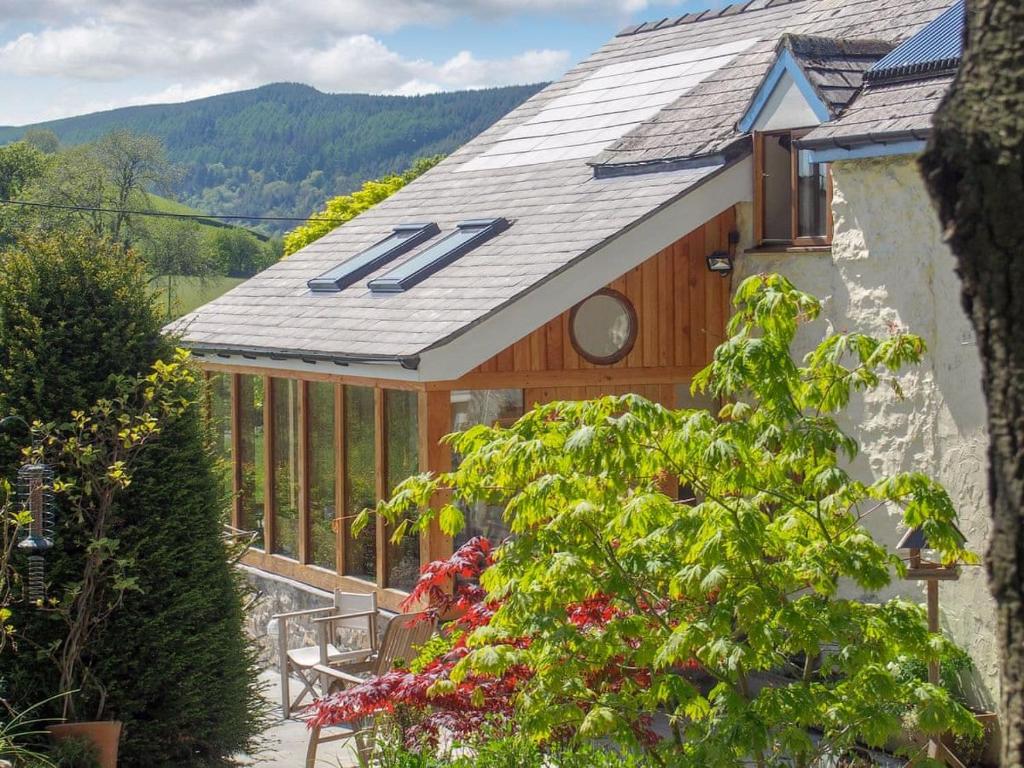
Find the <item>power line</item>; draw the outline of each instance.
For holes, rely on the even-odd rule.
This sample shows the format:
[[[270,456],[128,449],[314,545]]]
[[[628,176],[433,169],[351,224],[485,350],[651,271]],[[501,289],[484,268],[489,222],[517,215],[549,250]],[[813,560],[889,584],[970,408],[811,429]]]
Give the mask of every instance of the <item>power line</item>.
[[[318,222],[342,224],[346,221],[342,219],[315,217],[304,218],[296,217],[244,215],[233,214],[198,214],[120,209],[100,207],[13,200],[0,200],[0,205],[11,205],[62,210],[80,212],[91,212],[102,213],[201,220],[222,219],[260,221]]]

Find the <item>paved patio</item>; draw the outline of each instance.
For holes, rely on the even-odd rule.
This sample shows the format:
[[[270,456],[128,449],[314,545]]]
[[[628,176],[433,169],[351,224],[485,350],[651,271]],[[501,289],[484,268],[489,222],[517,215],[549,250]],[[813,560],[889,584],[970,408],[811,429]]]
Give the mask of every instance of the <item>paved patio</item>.
[[[266,671],[260,675],[260,681],[266,683],[265,697],[272,706],[272,726],[264,733],[267,743],[262,750],[255,754],[241,757],[241,764],[261,768],[303,768],[308,740],[308,731],[304,722],[292,719],[288,720],[281,719],[279,674],[274,671]],[[354,752],[346,741],[323,744],[318,751],[317,768],[352,768],[358,765]],[[301,684],[293,682],[292,691],[301,690]]]

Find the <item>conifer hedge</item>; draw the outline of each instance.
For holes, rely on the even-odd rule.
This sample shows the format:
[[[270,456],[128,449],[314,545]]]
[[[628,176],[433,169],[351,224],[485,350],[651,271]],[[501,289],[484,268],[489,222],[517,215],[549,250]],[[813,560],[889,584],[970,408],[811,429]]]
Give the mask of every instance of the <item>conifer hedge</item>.
[[[88,660],[106,692],[104,718],[124,721],[121,768],[227,765],[235,752],[251,747],[260,725],[255,656],[243,633],[243,585],[230,563],[219,533],[224,505],[197,404],[172,423],[164,425],[159,439],[146,448],[116,514],[120,552],[132,559],[139,589],[126,593],[122,604],[93,643]],[[160,334],[160,320],[138,259],[116,246],[85,237],[63,234],[24,243],[0,255],[0,416],[16,413],[29,420],[66,420],[71,411],[110,394],[108,376],[139,374],[172,352],[174,345]],[[20,635],[17,651],[0,658],[0,680],[4,696],[17,707],[29,706],[57,691],[57,672],[41,649],[60,639],[62,626],[53,616],[23,605],[15,620]],[[75,573],[83,556],[83,537],[72,519],[62,514],[55,547],[47,557],[48,577],[56,584]],[[11,436],[0,436],[0,471],[10,477],[20,462]]]

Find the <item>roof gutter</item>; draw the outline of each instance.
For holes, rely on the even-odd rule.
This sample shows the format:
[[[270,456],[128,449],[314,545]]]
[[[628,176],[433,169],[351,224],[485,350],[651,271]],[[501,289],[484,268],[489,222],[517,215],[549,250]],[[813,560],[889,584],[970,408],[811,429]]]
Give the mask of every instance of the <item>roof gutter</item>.
[[[397,365],[406,370],[414,371],[418,369],[420,362],[420,355],[332,355],[283,349],[270,349],[251,347],[230,347],[192,343],[184,343],[195,357],[217,357],[224,358],[239,357],[249,360],[258,360],[262,358],[277,361],[294,360],[310,365],[321,363],[328,363],[343,367],[355,365]]]
[[[797,140],[796,145],[801,149],[810,150],[810,161],[816,163],[832,162],[839,160],[858,159],[918,153],[923,150],[931,132],[930,128],[917,130],[856,134],[845,136]]]

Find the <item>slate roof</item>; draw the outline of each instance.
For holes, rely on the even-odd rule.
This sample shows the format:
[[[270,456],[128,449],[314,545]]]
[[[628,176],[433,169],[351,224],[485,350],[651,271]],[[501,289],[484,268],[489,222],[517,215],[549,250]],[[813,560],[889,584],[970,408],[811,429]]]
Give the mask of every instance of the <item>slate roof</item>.
[[[733,126],[773,60],[775,47],[784,33],[856,40],[903,41],[944,10],[949,0],[755,0],[689,21],[677,20],[618,35],[584,61],[423,176],[362,215],[170,326],[195,350],[242,352],[256,355],[399,362],[415,367],[417,354],[447,344],[564,271],[584,264],[585,258],[667,205],[695,190],[726,166],[728,151],[743,145]],[[380,295],[368,291],[367,280],[415,255],[417,250],[338,293],[312,294],[305,283],[387,235],[396,224],[435,221],[446,232],[461,220],[504,216],[513,222],[509,229],[402,294]],[[571,102],[602,78],[627,96],[621,100],[634,116],[643,113],[640,98],[659,105],[668,91],[631,94],[630,73],[660,56],[667,66],[683,67],[694,51],[717,62],[689,80],[694,85],[602,150],[590,161],[609,165],[641,163],[664,171],[603,177],[579,153],[612,128],[580,127],[588,117],[588,104]],[[473,161],[496,149],[510,132],[525,127],[535,117],[547,134],[531,138],[551,149],[536,163],[537,151],[521,144],[502,167],[474,168]]]
[[[816,148],[832,146],[852,147],[861,144],[890,142],[900,140],[926,139],[930,132],[932,117],[953,80],[952,74],[919,80],[898,82],[869,87],[862,92],[839,119],[825,123],[805,135],[798,144],[803,147]]]
[[[785,34],[778,47],[788,49],[806,74],[812,85],[828,107],[832,115],[839,115],[847,106],[862,86],[865,75],[877,62],[894,48],[893,42],[873,40],[846,40],[810,35]]]
[[[962,51],[963,36],[966,19],[964,0],[957,0],[938,17],[877,62],[865,75],[866,85],[850,106],[837,118],[814,129],[799,142],[801,146],[815,148],[836,146],[846,148],[864,144],[926,139],[931,130],[932,117],[952,82]]]

